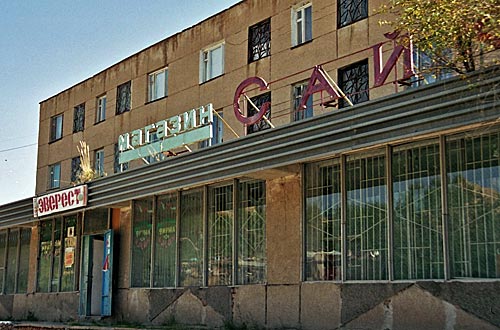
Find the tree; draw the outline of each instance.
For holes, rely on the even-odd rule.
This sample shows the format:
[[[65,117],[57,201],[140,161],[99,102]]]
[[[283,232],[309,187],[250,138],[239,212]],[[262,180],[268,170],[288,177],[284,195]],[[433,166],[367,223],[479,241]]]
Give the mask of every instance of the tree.
[[[499,61],[498,51],[500,47],[500,7],[497,0],[484,0],[480,1],[468,0],[389,0],[389,4],[383,5],[379,12],[391,14],[389,19],[379,21],[380,23],[389,25],[400,35],[399,40],[402,44],[409,44],[409,38],[415,48],[429,56],[434,63],[441,68],[450,69],[460,74],[474,71],[480,66],[496,65]]]

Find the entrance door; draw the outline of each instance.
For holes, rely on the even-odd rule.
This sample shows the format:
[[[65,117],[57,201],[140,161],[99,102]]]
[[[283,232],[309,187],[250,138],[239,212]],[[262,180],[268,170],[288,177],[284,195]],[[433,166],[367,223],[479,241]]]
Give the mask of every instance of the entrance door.
[[[82,257],[82,266],[80,282],[80,295],[79,314],[81,317],[92,316],[111,316],[112,280],[112,272],[113,232],[110,230],[101,235],[89,235],[83,236]]]

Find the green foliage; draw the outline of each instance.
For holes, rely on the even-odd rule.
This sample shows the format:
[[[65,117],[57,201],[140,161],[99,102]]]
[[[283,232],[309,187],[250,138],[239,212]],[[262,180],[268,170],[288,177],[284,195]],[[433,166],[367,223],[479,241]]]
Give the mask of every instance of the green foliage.
[[[414,47],[427,54],[434,61],[444,68],[448,68],[459,73],[470,72],[476,70],[479,63],[483,66],[492,65],[498,63],[499,59],[498,53],[490,53],[500,49],[500,7],[497,0],[484,0],[480,1],[468,0],[389,0],[388,4],[381,7],[380,12],[388,14],[390,18],[379,21],[382,25],[386,24],[392,27],[395,31],[400,33],[400,40],[403,44],[407,44],[410,37]]]

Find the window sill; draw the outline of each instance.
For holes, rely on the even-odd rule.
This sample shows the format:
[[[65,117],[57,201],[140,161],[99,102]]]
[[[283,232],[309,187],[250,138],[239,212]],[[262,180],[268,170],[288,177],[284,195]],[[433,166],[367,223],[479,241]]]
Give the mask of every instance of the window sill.
[[[209,79],[209,80],[204,81],[199,83],[199,85],[202,85],[208,83],[217,79],[224,76],[225,75],[224,73],[220,75]]]
[[[168,95],[164,96],[150,101],[148,101],[144,104],[146,105],[157,102],[158,101],[164,100],[164,99],[168,98]]]
[[[291,47],[290,49],[292,50],[300,47],[307,44],[312,43],[312,41],[315,39],[311,39],[309,40],[304,42],[297,45]]]
[[[61,138],[55,139],[48,142],[48,144],[51,144],[56,142],[62,140],[62,136]]]
[[[104,122],[105,122],[105,119],[94,123],[94,127],[95,126]]]

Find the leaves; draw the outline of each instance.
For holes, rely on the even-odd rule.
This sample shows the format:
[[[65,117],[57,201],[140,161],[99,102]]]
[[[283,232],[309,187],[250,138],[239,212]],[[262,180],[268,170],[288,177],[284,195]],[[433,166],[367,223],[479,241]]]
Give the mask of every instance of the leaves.
[[[392,14],[393,19],[388,19],[378,22],[383,25],[388,25],[401,35],[410,35],[414,46],[429,56],[436,62],[459,73],[474,71],[478,62],[484,65],[495,64],[499,61],[498,50],[500,46],[500,7],[497,0],[484,0],[479,2],[471,0],[390,0],[388,4],[382,6],[378,12]]]

